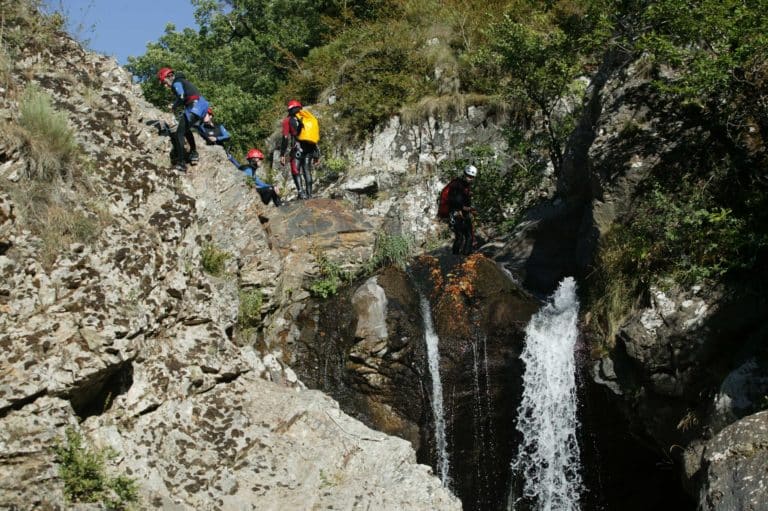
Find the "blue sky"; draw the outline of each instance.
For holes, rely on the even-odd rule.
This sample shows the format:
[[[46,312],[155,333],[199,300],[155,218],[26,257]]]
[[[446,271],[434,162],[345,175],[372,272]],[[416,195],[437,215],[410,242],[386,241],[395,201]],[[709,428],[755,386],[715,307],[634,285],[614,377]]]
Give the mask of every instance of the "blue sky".
[[[116,57],[121,64],[127,64],[127,56],[138,56],[144,54],[147,42],[156,41],[163,33],[167,23],[173,23],[178,31],[188,27],[196,28],[194,17],[194,8],[189,0],[45,0],[45,4],[50,8],[64,12],[69,20],[68,30],[79,40],[88,40],[88,48],[97,52]]]

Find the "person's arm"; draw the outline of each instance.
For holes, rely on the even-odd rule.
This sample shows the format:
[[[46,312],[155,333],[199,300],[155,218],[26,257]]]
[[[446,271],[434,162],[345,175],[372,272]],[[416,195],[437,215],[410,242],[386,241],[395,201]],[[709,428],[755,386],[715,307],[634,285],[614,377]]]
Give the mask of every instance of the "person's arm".
[[[241,164],[236,160],[232,154],[227,151],[227,157],[230,162],[239,170],[241,170]]]
[[[263,188],[272,187],[272,185],[270,185],[260,180],[254,172],[253,176],[252,176],[257,188]]]
[[[285,156],[289,145],[290,135],[290,128],[288,118],[284,118],[282,122],[282,136],[280,144],[280,161],[281,165],[285,165]]]
[[[290,133],[294,138],[299,136],[300,133],[303,126],[297,117],[293,116],[289,116],[289,121]]]
[[[172,110],[175,110],[179,106],[184,104],[185,95],[185,91],[183,85],[179,82],[174,82],[172,85],[172,89],[176,98],[172,106]]]

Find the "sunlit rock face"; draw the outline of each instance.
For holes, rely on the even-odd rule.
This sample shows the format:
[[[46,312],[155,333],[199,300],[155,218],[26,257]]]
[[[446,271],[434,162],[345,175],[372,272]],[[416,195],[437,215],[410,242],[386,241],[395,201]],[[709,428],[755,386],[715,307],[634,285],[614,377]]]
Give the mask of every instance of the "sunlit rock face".
[[[285,361],[293,327],[285,318],[304,309],[306,277],[318,273],[314,248],[334,257],[346,253],[343,264],[354,269],[369,257],[378,222],[338,201],[319,200],[278,209],[264,205],[219,147],[198,146],[202,162],[181,176],[169,168],[169,143],[144,121],[169,117],[148,104],[129,74],[112,59],[83,51],[76,43],[58,33],[45,49],[30,43],[13,64],[9,83],[0,96],[0,118],[15,121],[22,91],[33,83],[51,97],[54,108],[65,114],[82,153],[68,177],[86,171],[90,196],[72,203],[72,211],[106,218],[89,243],[66,243],[44,259],[45,241],[18,212],[34,202],[16,199],[21,186],[31,164],[24,140],[3,136],[0,143],[0,321],[0,503],[12,509],[69,509],[53,449],[69,427],[81,433],[86,445],[118,451],[108,470],[137,480],[141,509],[266,509],[341,508],[459,510],[461,504],[417,458],[408,442],[372,430],[340,411],[332,399],[305,388]],[[261,292],[260,310],[250,312],[263,320],[253,339],[240,327],[239,292],[255,289]],[[204,265],[206,246],[226,255],[216,276]],[[74,182],[63,179],[58,185],[66,193]],[[65,211],[51,222],[65,220]]]

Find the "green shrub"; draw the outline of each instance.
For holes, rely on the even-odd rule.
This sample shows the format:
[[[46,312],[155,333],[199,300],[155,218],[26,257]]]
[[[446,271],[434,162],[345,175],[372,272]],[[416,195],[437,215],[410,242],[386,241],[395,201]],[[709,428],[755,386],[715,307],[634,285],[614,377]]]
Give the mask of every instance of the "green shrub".
[[[403,235],[392,235],[385,233],[381,233],[376,238],[374,251],[366,266],[366,271],[371,272],[381,267],[390,266],[395,266],[404,270],[413,251],[413,240]]]
[[[749,225],[748,219],[737,215],[732,209],[719,203],[708,189],[688,177],[679,182],[678,190],[665,189],[662,184],[655,183],[641,194],[634,216],[622,227],[626,232],[624,249],[644,281],[649,282],[657,275],[668,275],[681,284],[690,285],[704,279],[719,279],[732,270],[749,268],[753,265],[758,251],[766,245],[767,239]]]
[[[263,295],[259,289],[253,289],[249,290],[241,290],[239,294],[238,326],[243,329],[255,326],[259,321],[261,317],[260,311],[263,301]]]
[[[106,461],[114,458],[117,454],[111,449],[95,450],[83,444],[83,436],[72,428],[66,428],[66,440],[56,444],[53,449],[59,468],[59,474],[64,484],[64,494],[70,502],[94,503],[101,502],[109,509],[125,509],[138,502],[138,490],[136,481],[126,476],[109,477],[106,470]]]
[[[322,180],[325,183],[335,182],[340,176],[346,173],[349,167],[350,163],[348,159],[344,157],[330,157],[322,160],[322,164],[318,169],[318,178]]]
[[[665,178],[652,177],[641,187],[633,201],[632,215],[613,226],[601,239],[593,273],[589,277],[589,308],[593,313],[595,321],[593,327],[610,346],[623,321],[653,285],[664,287],[675,285],[687,286],[708,281],[721,281],[737,271],[752,271],[760,252],[768,246],[768,236],[761,231],[762,207],[755,218],[749,209],[737,212],[723,204],[718,196],[727,187],[718,180],[727,179],[727,173],[721,175],[716,169],[710,171],[708,185],[692,175],[674,176],[670,168],[660,170]]]
[[[313,282],[310,286],[309,291],[314,296],[326,299],[336,294],[343,285],[349,280],[349,276],[347,272],[341,269],[339,264],[329,259],[324,255],[319,255],[317,258],[320,278]]]
[[[4,47],[0,44],[0,87],[7,89],[11,87],[12,81],[12,61],[10,57]]]
[[[227,252],[219,249],[212,243],[206,243],[201,250],[201,263],[204,270],[211,275],[216,276],[220,276],[224,271],[226,261],[232,256]]]
[[[49,181],[61,175],[67,175],[67,165],[75,161],[79,148],[73,133],[68,124],[66,115],[56,111],[52,105],[51,98],[37,87],[32,85],[27,88],[21,101],[19,123],[24,130],[26,141],[25,147],[31,160],[34,164],[29,166],[28,178]]]

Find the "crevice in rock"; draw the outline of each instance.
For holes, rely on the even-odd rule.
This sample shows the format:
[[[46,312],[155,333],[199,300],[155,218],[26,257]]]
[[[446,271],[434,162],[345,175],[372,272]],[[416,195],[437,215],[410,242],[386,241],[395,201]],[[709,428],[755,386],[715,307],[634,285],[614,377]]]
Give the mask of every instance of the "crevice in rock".
[[[10,248],[13,244],[9,242],[4,242],[0,241],[0,255],[4,255]]]
[[[0,408],[0,419],[6,417],[10,412],[20,410],[25,406],[32,403],[41,397],[47,394],[47,388],[23,398],[4,408]]]
[[[214,384],[203,390],[199,393],[200,395],[205,394],[216,388],[217,385],[222,384],[227,384],[232,382],[238,379],[242,375],[250,371],[245,371],[241,372],[231,373],[232,372],[222,374],[214,378]]]
[[[133,383],[133,367],[131,360],[109,367],[105,372],[97,376],[91,381],[72,391],[69,396],[70,402],[76,414],[81,421],[95,415],[100,415],[109,410],[116,397],[128,391]]]
[[[240,376],[245,373],[239,372],[235,373],[225,373],[215,378],[216,384],[225,383],[230,383],[234,381],[240,377]]]
[[[142,410],[138,413],[138,416],[141,416],[146,415],[155,411],[160,407],[160,403],[155,403],[150,405],[146,408]]]

